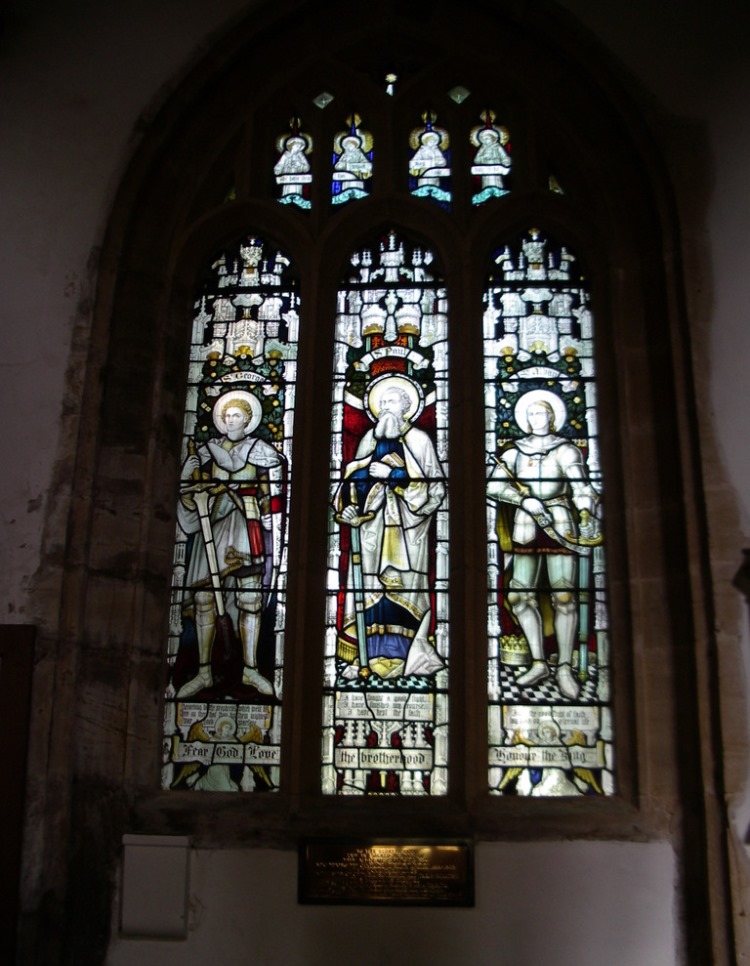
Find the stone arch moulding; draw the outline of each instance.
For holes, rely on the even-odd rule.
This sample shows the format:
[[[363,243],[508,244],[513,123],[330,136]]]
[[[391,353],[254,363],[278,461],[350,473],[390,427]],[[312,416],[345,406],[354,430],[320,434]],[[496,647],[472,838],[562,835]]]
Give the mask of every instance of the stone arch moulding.
[[[102,253],[77,471],[74,524],[65,567],[64,621],[73,685],[56,697],[74,736],[87,719],[86,737],[73,738],[66,822],[88,821],[88,833],[72,832],[71,867],[54,872],[73,894],[107,896],[121,832],[190,832],[202,846],[268,842],[290,846],[301,832],[362,831],[376,814],[380,834],[441,833],[502,837],[673,838],[683,875],[682,903],[722,930],[723,844],[716,814],[701,805],[711,793],[710,735],[694,710],[706,696],[696,665],[704,591],[688,572],[686,543],[695,544],[701,512],[680,482],[693,460],[677,434],[677,411],[690,386],[680,365],[679,275],[662,257],[676,248],[670,196],[657,158],[628,98],[600,59],[552,5],[531,11],[500,2],[469,4],[457,22],[449,3],[380,4],[375,37],[345,3],[326,4],[294,3],[280,13],[264,3],[185,78],[148,128],[117,195]],[[450,748],[456,767],[450,793],[443,802],[330,802],[316,792],[321,641],[310,630],[324,605],[315,577],[324,551],[325,501],[315,496],[326,471],[319,416],[327,407],[333,297],[343,259],[359,239],[390,224],[412,232],[438,250],[456,319],[480,318],[479,290],[491,246],[535,225],[570,243],[589,268],[598,328],[601,403],[609,429],[603,455],[607,473],[612,608],[618,652],[615,664],[620,795],[596,802],[493,800],[486,793],[485,675],[481,647],[460,653],[452,699],[461,710]],[[290,254],[300,279],[307,316],[302,334],[300,383],[290,553],[297,563],[290,577],[286,691],[285,786],[277,797],[215,797],[157,792],[163,660],[188,325],[194,280],[218,245],[247,231],[263,234]],[[513,193],[501,207],[473,210],[457,182],[453,218],[408,196],[394,169],[415,105],[432,89],[450,121],[460,116],[436,85],[446,78],[502,102],[516,136]],[[318,110],[309,101],[329,85],[351,98],[355,83],[370,126],[381,132],[377,150],[390,161],[368,199],[332,215],[321,194],[309,215],[275,203],[269,169],[273,140],[291,111],[303,111],[319,148],[312,167],[316,183],[324,183],[331,137],[350,104]],[[472,578],[484,546],[482,458],[470,441],[482,433],[478,390],[469,375],[480,337],[467,326],[452,348],[451,417],[466,428],[452,441],[451,464],[464,467],[467,499],[456,509],[453,527],[468,537],[456,554],[455,616],[468,642],[483,637],[483,592]],[[405,84],[389,102],[380,97],[384,63],[398,63]],[[563,197],[548,191],[550,173],[566,184]],[[695,939],[707,949],[712,937],[699,929]],[[456,137],[455,164],[467,155]]]

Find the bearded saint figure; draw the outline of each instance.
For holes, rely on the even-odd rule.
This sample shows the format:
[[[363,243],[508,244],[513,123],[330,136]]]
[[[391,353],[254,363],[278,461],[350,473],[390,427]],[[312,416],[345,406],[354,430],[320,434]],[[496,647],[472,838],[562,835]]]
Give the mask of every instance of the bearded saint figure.
[[[429,533],[432,517],[445,497],[444,474],[430,436],[410,423],[423,405],[420,389],[406,376],[385,376],[369,387],[366,406],[375,426],[363,435],[353,460],[344,467],[344,479],[334,498],[339,521],[358,531],[359,539],[353,533],[343,618],[340,630],[340,654],[357,647],[360,666],[365,653],[369,669],[357,667],[355,659],[344,673],[348,678],[369,670],[385,678],[409,674],[432,674],[444,665],[428,638],[431,619],[429,584],[430,543]],[[357,620],[358,587],[365,619]]]

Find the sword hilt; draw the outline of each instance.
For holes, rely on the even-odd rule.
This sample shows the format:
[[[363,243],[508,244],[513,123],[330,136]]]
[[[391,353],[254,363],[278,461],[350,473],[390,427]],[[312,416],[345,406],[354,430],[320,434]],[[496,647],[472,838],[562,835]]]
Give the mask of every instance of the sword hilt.
[[[187,450],[189,456],[197,456],[197,449],[195,445],[194,439],[192,437],[188,439]],[[200,469],[197,467],[193,471],[192,475],[192,479],[197,482],[201,479]]]
[[[375,513],[369,513],[364,515],[355,517],[354,520],[349,520],[345,518],[340,514],[335,514],[335,519],[338,523],[358,528],[364,523],[374,519]]]

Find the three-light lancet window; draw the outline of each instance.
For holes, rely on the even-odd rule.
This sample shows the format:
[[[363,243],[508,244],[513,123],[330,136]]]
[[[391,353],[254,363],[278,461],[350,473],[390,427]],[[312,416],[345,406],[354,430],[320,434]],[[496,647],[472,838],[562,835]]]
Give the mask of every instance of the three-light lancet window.
[[[330,407],[328,477],[307,488],[328,515],[326,547],[307,567],[319,576],[320,613],[307,615],[306,646],[317,647],[319,702],[320,793],[329,796],[447,796],[452,789],[452,723],[469,713],[487,719],[487,792],[494,795],[571,796],[612,794],[616,791],[610,695],[610,637],[595,359],[595,308],[575,250],[528,220],[523,231],[504,227],[504,203],[513,193],[514,164],[509,131],[494,108],[455,113],[470,92],[456,87],[449,118],[425,106],[397,150],[373,120],[353,111],[331,123],[327,137],[298,115],[269,142],[267,161],[272,197],[293,218],[304,220],[323,208],[331,218],[357,204],[362,212],[364,242],[350,249],[327,303],[307,304],[305,273],[286,249],[283,232],[260,231],[255,224],[215,252],[196,290],[187,380],[168,638],[162,776],[165,789],[272,792],[284,786],[283,728],[296,709],[284,706],[284,658],[290,572],[300,565],[289,552],[296,494],[292,490],[300,420],[295,421],[299,378],[313,364],[320,380],[322,355],[301,355],[305,328],[315,329],[334,352],[324,361]],[[498,228],[482,257],[487,267],[473,318],[457,318],[438,241],[391,221],[367,227],[369,200],[377,196],[379,178],[395,185],[411,206],[439,209],[441,219],[492,211]],[[486,537],[471,570],[485,575],[484,634],[469,639],[451,602],[460,594],[451,564],[466,536],[452,523],[451,504],[463,492],[471,467],[452,464],[451,386],[484,405],[484,424],[472,446],[484,455],[485,477],[479,490],[486,504]],[[472,648],[486,666],[486,694],[469,708],[453,665],[458,648]],[[467,337],[474,351],[456,371],[456,342]],[[562,190],[551,172],[543,188],[552,197]],[[382,96],[394,98],[398,79],[390,74]],[[314,101],[321,112],[335,99],[326,92]]]

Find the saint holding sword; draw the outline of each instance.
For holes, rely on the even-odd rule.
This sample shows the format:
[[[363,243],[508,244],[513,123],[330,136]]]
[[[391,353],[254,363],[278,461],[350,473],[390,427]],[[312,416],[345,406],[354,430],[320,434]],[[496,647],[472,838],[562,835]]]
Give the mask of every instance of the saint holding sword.
[[[273,684],[258,671],[257,656],[264,596],[272,587],[280,556],[283,462],[280,452],[253,434],[262,419],[262,406],[251,392],[236,390],[221,395],[213,407],[213,421],[221,434],[198,448],[191,447],[182,468],[182,487],[178,510],[178,523],[185,534],[195,535],[187,563],[186,584],[187,591],[186,612],[193,611],[199,655],[198,673],[178,689],[177,699],[186,699],[213,685],[212,655],[218,629],[229,613],[238,630],[243,656],[242,685],[255,688],[261,695],[273,695]]]
[[[532,390],[522,395],[516,406],[517,425],[528,429],[528,435],[518,440],[501,454],[488,482],[487,493],[490,499],[515,507],[510,537],[512,542],[512,574],[509,584],[508,603],[528,642],[532,660],[531,667],[515,680],[523,689],[540,683],[551,675],[545,654],[543,618],[539,602],[539,587],[542,570],[546,568],[558,652],[557,685],[562,696],[569,700],[577,700],[580,688],[572,669],[573,652],[578,629],[581,574],[587,567],[591,547],[601,542],[601,534],[596,512],[599,496],[588,480],[582,452],[574,443],[557,434],[566,417],[565,405],[559,395],[545,390]]]

